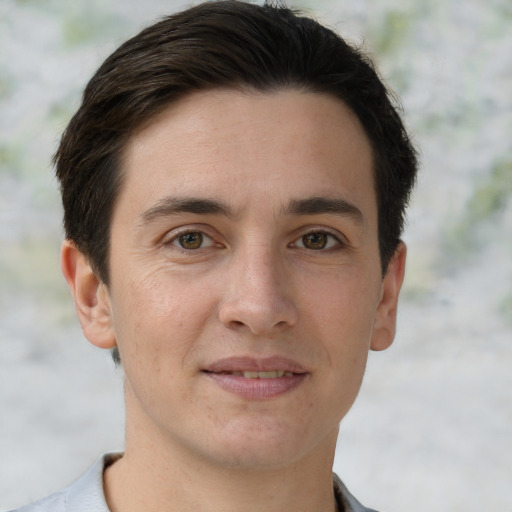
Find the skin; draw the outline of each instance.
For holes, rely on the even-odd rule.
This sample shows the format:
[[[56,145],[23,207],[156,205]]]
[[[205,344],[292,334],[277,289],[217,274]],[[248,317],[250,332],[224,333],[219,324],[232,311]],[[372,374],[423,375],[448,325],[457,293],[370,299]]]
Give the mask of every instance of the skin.
[[[400,243],[382,279],[377,234],[377,210],[371,146],[355,114],[339,100],[327,95],[291,90],[261,93],[220,90],[196,93],[172,105],[130,139],[123,156],[124,181],[112,218],[109,288],[96,278],[85,257],[67,240],[62,247],[62,269],[73,294],[84,333],[93,344],[106,349],[118,345],[125,374],[126,424],[126,455],[105,472],[106,497],[113,512],[137,510],[255,510],[334,511],[331,471],[339,424],[351,406],[360,388],[369,349],[385,350],[394,339],[398,296],[404,275],[406,247]],[[241,396],[221,387],[204,369],[225,358],[246,357],[255,360],[279,355],[300,365],[303,376],[293,389],[268,398]]]

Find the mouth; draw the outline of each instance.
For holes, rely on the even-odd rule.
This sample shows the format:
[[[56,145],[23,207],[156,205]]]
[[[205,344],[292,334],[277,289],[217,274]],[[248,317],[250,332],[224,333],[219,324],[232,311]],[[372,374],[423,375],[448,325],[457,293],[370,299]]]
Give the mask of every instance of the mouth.
[[[225,375],[232,375],[238,377],[242,377],[248,379],[269,379],[287,377],[292,377],[295,373],[283,370],[272,370],[270,371],[242,371],[222,372],[218,372],[218,374]],[[206,372],[209,373],[214,373],[212,372]]]
[[[299,364],[289,359],[280,357],[273,357],[262,359],[244,357],[223,359],[212,364],[203,370],[203,373],[222,389],[245,399],[256,400],[263,400],[273,398],[291,392],[303,383],[309,375],[308,371]]]

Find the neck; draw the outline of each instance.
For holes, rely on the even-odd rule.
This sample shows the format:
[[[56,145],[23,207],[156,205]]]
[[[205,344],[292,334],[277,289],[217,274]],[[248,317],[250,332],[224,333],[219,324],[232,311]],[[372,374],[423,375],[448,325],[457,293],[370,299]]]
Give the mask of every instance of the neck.
[[[105,471],[104,480],[105,494],[111,512],[176,512],[186,510],[197,512],[254,512],[264,510],[268,512],[334,512],[336,508],[332,480],[332,464],[337,436],[330,435],[328,439],[312,453],[290,464],[277,467],[251,468],[216,464],[212,461],[192,453],[185,447],[166,438],[161,434],[153,432],[150,436],[142,424],[127,421],[126,446],[125,455]]]
[[[203,468],[199,471],[187,469],[186,471],[156,463],[154,457],[142,465],[139,460],[127,454],[105,472],[105,491],[109,508],[113,512],[156,511],[175,512],[192,509],[196,512],[237,512],[241,511],[254,512],[264,510],[268,512],[312,512],[310,511],[334,512],[336,508],[331,474],[325,475],[320,484],[318,474],[303,473],[297,468],[283,470],[265,471],[266,475],[244,472],[211,470]]]

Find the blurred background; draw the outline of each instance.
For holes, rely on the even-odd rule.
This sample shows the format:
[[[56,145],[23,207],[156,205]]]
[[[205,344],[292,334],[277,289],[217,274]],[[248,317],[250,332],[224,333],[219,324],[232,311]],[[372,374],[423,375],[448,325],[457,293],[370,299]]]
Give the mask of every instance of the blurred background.
[[[512,0],[305,0],[288,2],[291,7],[303,8],[373,55],[384,79],[402,99],[405,120],[421,152],[422,168],[405,235],[410,250],[396,342],[387,352],[371,353],[364,386],[354,408],[342,423],[335,468],[352,491],[365,505],[392,512],[512,510],[512,173]],[[187,6],[190,2],[163,0],[0,0],[0,510],[9,510],[68,485],[103,452],[123,449],[122,371],[115,369],[109,354],[87,344],[80,330],[58,263],[62,236],[60,199],[49,161],[62,131],[78,105],[82,88],[103,59],[121,42],[161,16]]]

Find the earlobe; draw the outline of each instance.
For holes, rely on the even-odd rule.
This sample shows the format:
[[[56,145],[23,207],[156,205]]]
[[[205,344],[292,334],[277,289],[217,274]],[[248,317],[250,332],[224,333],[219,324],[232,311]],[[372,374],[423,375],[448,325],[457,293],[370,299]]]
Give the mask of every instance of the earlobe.
[[[400,290],[404,279],[407,248],[404,243],[400,242],[396,250],[389,263],[387,272],[383,279],[381,299],[378,305],[370,347],[372,350],[379,351],[388,348],[392,343],[394,339],[396,330],[397,307]]]
[[[88,260],[70,240],[65,240],[62,245],[61,252],[61,268],[74,299],[76,311],[85,336],[92,344],[101,348],[109,349],[116,346],[116,340],[112,322],[112,314],[109,295],[107,287],[95,274]]]

